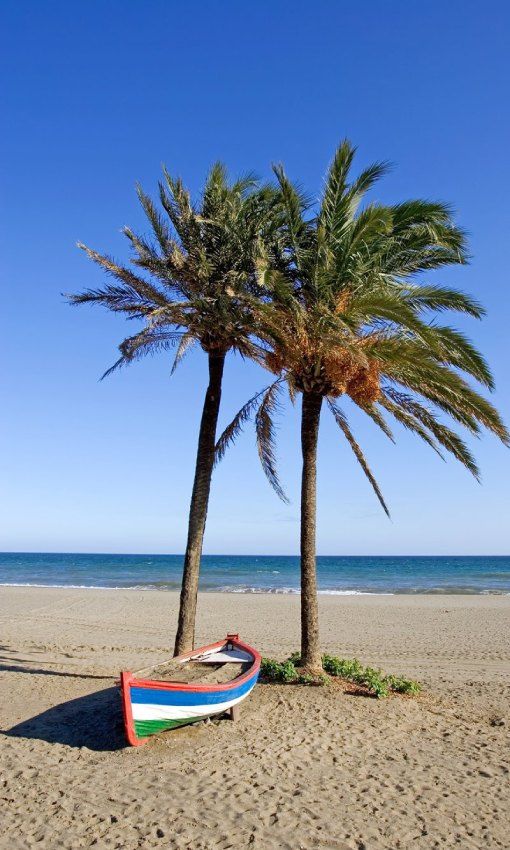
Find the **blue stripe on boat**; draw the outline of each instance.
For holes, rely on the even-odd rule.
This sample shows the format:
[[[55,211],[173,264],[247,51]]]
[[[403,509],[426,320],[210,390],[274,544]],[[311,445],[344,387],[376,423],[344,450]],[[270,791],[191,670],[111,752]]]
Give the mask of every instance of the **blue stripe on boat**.
[[[257,681],[258,676],[258,672],[237,688],[232,688],[219,691],[190,691],[150,688],[131,686],[130,690],[132,703],[141,704],[176,705],[186,706],[215,704],[229,701],[242,696],[251,690]]]

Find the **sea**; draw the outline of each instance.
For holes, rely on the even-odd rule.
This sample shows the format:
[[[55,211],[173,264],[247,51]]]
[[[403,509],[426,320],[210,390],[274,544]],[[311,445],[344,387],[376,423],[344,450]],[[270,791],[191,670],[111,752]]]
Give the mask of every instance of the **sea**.
[[[334,595],[388,594],[510,594],[510,556],[319,556],[317,560],[318,585],[320,593]],[[58,587],[172,591],[180,589],[183,555],[39,553],[19,553],[0,553],[0,585],[13,586]],[[199,585],[202,591],[241,593],[299,593],[299,560],[298,556],[203,555]]]

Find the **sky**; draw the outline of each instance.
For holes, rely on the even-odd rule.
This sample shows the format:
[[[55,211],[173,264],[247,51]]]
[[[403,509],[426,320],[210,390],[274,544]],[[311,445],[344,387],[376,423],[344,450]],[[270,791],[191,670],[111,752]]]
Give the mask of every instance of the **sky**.
[[[269,179],[273,162],[283,162],[289,175],[317,197],[336,145],[345,136],[358,146],[357,168],[379,159],[391,159],[394,168],[372,195],[387,203],[419,196],[452,202],[458,222],[470,232],[471,265],[436,275],[435,282],[461,287],[481,300],[488,310],[484,321],[453,319],[487,355],[497,382],[493,400],[510,423],[508,352],[510,293],[508,263],[510,162],[509,59],[510,6],[505,2],[413,2],[260,0],[256,3],[170,0],[3,1],[0,5],[0,78],[2,129],[0,136],[0,276],[2,292],[0,455],[0,550],[8,551],[128,552],[178,553],[184,550],[199,417],[206,383],[206,358],[199,350],[189,355],[171,378],[169,355],[148,359],[99,382],[100,375],[116,358],[118,344],[135,326],[96,307],[69,307],[62,294],[100,285],[103,275],[75,245],[78,240],[126,262],[129,255],[121,227],[147,230],[134,190],[137,181],[155,195],[162,162],[197,194],[211,163],[221,158],[233,175],[252,169]],[[321,554],[509,554],[510,453],[491,436],[469,441],[482,468],[482,486],[453,460],[445,464],[426,447],[398,428],[396,447],[347,405],[350,421],[391,507],[392,520],[386,518],[330,415],[323,415],[319,445],[318,550]],[[250,425],[214,473],[204,551],[210,553],[295,554],[299,549],[299,407],[283,406],[279,419],[278,449],[281,477],[292,503],[280,503],[262,474]],[[247,398],[268,382],[261,368],[228,357],[219,427],[224,426]]]

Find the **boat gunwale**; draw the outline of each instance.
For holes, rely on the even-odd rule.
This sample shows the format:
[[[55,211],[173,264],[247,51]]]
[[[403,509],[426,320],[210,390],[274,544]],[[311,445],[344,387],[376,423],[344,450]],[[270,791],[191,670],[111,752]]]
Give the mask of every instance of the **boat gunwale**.
[[[259,671],[262,659],[260,653],[252,647],[240,640],[237,635],[227,635],[226,638],[175,657],[172,661],[183,661],[208,650],[222,647],[229,642],[250,654],[253,660],[248,670],[242,675],[224,683],[207,684],[193,683],[185,683],[137,678],[132,674],[128,672],[121,674],[124,678],[123,682],[131,687],[138,687],[150,690],[180,691],[201,693],[208,692],[219,692],[233,690],[242,685],[250,679]]]

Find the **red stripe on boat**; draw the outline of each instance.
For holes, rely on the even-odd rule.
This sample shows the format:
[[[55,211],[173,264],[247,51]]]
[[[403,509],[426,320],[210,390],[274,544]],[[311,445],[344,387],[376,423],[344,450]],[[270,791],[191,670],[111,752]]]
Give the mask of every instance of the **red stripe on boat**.
[[[250,679],[259,670],[261,662],[261,655],[251,647],[241,641],[237,638],[228,638],[221,641],[200,648],[196,652],[197,654],[212,649],[223,646],[227,641],[243,650],[253,657],[253,662],[248,671],[240,677],[234,679],[227,683],[210,684],[178,683],[131,678],[130,684],[142,688],[174,691],[209,692],[228,691],[238,687]],[[192,658],[195,651],[175,657],[176,661]]]
[[[130,686],[133,680],[133,675],[129,672],[121,672],[121,684],[122,706],[123,710],[125,731],[128,742],[131,746],[140,746],[148,740],[147,738],[138,738],[135,731],[130,693]]]

